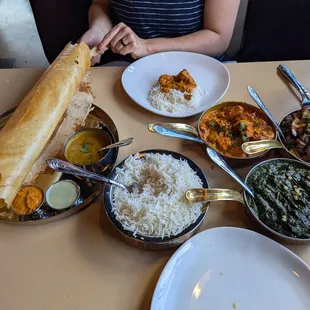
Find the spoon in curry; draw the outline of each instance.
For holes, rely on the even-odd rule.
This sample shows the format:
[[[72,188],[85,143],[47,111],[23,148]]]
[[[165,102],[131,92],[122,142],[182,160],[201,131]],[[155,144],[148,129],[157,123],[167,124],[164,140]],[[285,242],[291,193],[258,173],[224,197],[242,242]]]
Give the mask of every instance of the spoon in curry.
[[[125,139],[115,143],[109,145],[99,149],[98,152],[108,149],[120,147],[127,146],[131,144],[134,140],[134,138],[130,137],[132,138]]]
[[[248,86],[248,91],[252,98],[256,103],[265,113],[277,129],[283,141],[286,141],[286,139],[279,125],[269,111],[256,92],[251,86]]]
[[[127,192],[132,193],[135,191],[139,190],[139,185],[135,182],[128,186],[123,184],[119,182],[108,178],[96,173],[91,172],[76,166],[68,162],[58,159],[49,159],[48,161],[47,159],[47,164],[51,169],[67,174],[74,175],[91,179],[111,184],[122,188],[126,190]]]

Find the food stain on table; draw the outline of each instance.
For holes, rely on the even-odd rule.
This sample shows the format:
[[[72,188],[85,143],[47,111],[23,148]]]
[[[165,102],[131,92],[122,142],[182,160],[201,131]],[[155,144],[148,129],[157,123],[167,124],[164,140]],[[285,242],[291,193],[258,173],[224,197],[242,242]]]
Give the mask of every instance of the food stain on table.
[[[44,195],[42,190],[39,188],[35,186],[29,185],[30,186],[25,186],[21,188],[19,192],[17,194],[11,206],[13,210],[16,214],[22,215],[26,215],[32,213],[38,209],[41,205],[44,199]]]
[[[78,165],[88,165],[93,164],[97,162],[107,154],[108,150],[98,152],[99,149],[104,147],[110,144],[111,142],[107,136],[99,133],[99,132],[92,130],[86,130],[77,133],[71,138],[66,147],[65,154],[66,159],[72,163]]]

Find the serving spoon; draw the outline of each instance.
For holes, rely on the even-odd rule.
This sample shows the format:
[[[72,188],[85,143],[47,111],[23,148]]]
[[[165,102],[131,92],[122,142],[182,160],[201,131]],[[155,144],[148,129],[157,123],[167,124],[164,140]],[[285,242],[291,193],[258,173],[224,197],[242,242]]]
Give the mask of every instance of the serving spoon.
[[[186,191],[185,196],[187,200],[191,203],[206,202],[222,201],[226,200],[231,201],[235,201],[239,202],[243,204],[244,202],[243,198],[241,193],[237,191],[228,189],[219,189],[201,188],[199,189],[190,189]],[[203,206],[201,210],[203,213],[209,207],[207,206]]]
[[[310,107],[310,94],[308,90],[298,81],[294,75],[286,65],[282,64],[281,63],[278,67],[278,69],[282,74],[297,90],[301,96],[302,100],[301,105],[303,107]]]
[[[125,139],[115,143],[109,145],[99,149],[98,152],[108,149],[120,147],[127,146],[131,144],[134,140],[134,138],[130,137],[132,138]]]
[[[208,147],[206,142],[200,138],[199,137],[187,135],[176,131],[169,128],[166,128],[162,126],[157,124],[153,124],[152,129],[151,131],[168,137],[177,138],[193,141],[202,144],[206,145],[206,151],[208,154],[211,160],[215,163],[233,178],[240,184],[249,195],[254,198],[254,194],[251,190],[241,179],[232,169],[220,155],[215,151]]]
[[[126,190],[127,192],[132,193],[137,190],[139,190],[139,186],[138,183],[134,182],[130,185],[128,186],[123,184],[123,183],[110,179],[99,174],[88,171],[65,161],[58,159],[48,159],[47,161],[47,165],[52,169],[66,174],[75,175],[107,183],[120,187]]]
[[[272,149],[285,149],[281,143],[279,141],[275,140],[261,140],[257,141],[252,141],[246,142],[241,145],[242,151],[249,155],[253,155],[258,153]]]
[[[248,86],[248,91],[252,98],[256,103],[265,113],[277,129],[283,141],[286,141],[286,139],[279,125],[269,111],[256,92],[251,86]]]

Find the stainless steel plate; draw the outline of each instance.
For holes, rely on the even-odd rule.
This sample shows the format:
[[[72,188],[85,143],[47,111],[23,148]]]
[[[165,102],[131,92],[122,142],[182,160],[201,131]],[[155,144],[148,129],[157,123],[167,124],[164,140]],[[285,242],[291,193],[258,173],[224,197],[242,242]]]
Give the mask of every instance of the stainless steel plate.
[[[105,184],[97,182],[96,183],[76,177],[64,174],[60,179],[70,179],[75,181],[80,186],[81,190],[80,198],[75,205],[67,209],[57,211],[49,207],[46,203],[36,212],[30,215],[24,216],[15,216],[11,219],[0,219],[0,222],[21,225],[31,225],[47,223],[65,218],[83,209],[91,204],[102,192]],[[113,121],[108,114],[98,107],[94,106],[94,110],[90,112],[89,118],[99,122],[101,129],[109,133],[113,142],[114,143],[119,141],[119,137],[117,129]],[[107,168],[102,174],[103,175],[108,176],[113,169],[118,157],[118,148],[112,149]],[[14,108],[0,115],[0,129],[3,127],[11,115],[16,110]]]

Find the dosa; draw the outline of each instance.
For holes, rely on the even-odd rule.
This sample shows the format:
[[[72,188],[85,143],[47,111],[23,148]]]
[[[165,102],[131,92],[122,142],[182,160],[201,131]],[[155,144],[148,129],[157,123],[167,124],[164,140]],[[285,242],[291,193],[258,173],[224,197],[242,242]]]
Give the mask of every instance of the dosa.
[[[54,62],[47,70],[31,90],[20,104],[0,133],[0,208],[9,208],[16,195],[36,161],[45,147],[62,118],[86,71],[90,68],[91,60],[90,50],[84,42],[74,45],[68,44]]]

